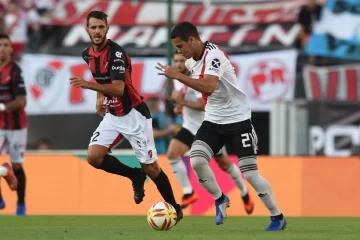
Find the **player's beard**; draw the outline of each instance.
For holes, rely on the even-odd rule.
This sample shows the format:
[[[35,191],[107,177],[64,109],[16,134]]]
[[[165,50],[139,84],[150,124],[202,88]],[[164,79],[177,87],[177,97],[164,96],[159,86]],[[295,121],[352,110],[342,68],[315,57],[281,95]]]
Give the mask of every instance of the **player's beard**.
[[[9,54],[4,53],[0,53],[0,64],[1,64],[8,61],[10,59]]]
[[[100,42],[96,42],[92,39],[94,39],[94,37],[91,37],[91,41],[93,45],[99,46],[103,45],[104,41],[105,43],[106,37],[105,35],[104,37],[102,37]]]

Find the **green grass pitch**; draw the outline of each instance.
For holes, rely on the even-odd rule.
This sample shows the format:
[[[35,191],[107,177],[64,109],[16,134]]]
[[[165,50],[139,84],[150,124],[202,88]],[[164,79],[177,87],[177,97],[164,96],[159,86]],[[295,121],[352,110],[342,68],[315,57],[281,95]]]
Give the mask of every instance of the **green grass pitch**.
[[[3,240],[61,240],[109,240],[113,239],[154,240],[175,240],[179,239],[190,240],[261,240],[293,240],[297,239],[301,240],[312,239],[320,240],[323,239],[330,240],[339,239],[343,240],[360,239],[360,218],[287,218],[288,226],[286,230],[279,232],[265,232],[264,229],[269,222],[269,218],[261,217],[230,217],[220,226],[215,225],[215,221],[214,217],[185,217],[179,224],[169,231],[162,232],[151,229],[146,220],[146,216],[29,216],[25,217],[5,216],[0,216],[0,239]]]

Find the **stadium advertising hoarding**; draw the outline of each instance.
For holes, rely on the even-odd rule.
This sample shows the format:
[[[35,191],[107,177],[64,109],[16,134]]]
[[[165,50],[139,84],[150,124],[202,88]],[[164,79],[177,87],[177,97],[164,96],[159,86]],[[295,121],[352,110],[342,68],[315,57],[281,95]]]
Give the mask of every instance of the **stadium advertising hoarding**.
[[[359,148],[360,144],[360,103],[356,101],[314,101],[308,103],[309,129],[309,154],[312,155],[348,157],[346,156],[356,155],[356,148]]]
[[[130,181],[91,167],[81,155],[50,153],[44,154],[26,154],[26,165],[28,181],[27,192],[27,214],[32,215],[52,215],[56,214],[93,215],[143,215],[146,224],[145,216],[150,206],[162,199],[154,183],[150,179],[145,182],[146,195],[143,202],[137,206],[133,201],[133,190]],[[360,173],[358,157],[344,159],[319,157],[269,157],[259,156],[258,163],[261,173],[271,184],[281,210],[288,216],[328,216],[351,217],[360,216],[360,210],[358,206],[360,199],[360,186],[356,180]],[[216,175],[220,186],[224,192],[231,199],[232,205],[227,211],[228,216],[246,216],[240,192],[227,174],[219,168],[215,161],[211,161],[210,164]],[[191,183],[199,197],[198,201],[184,211],[185,216],[193,215],[214,216],[215,210],[213,197],[205,191],[196,178],[192,169],[189,169]],[[174,175],[166,157],[160,155],[159,163],[167,174],[172,185],[176,199],[180,200],[182,196],[182,190]],[[2,188],[3,194],[7,200],[7,208],[1,211],[7,214],[14,214],[16,201],[16,193],[12,192],[7,188]],[[268,216],[269,213],[251,186],[248,187],[255,203],[254,216]],[[121,155],[118,159],[131,166],[138,163],[135,156]],[[231,157],[232,162],[238,163],[236,157]],[[7,155],[4,159],[9,160]],[[114,192],[114,188],[119,190]]]
[[[356,101],[360,99],[360,65],[356,64],[347,64],[349,65],[329,66],[323,67],[306,65],[303,69],[303,78],[306,98],[309,100],[335,100],[352,101]]]
[[[26,109],[29,115],[43,114],[94,113],[96,93],[92,91],[72,87],[69,83],[68,79],[72,76],[80,76],[89,81],[94,81],[88,67],[81,57],[65,56],[27,54],[23,56],[21,63],[28,92],[28,101]],[[292,99],[294,94],[294,89],[296,58],[296,51],[292,50],[286,50],[282,51],[236,55],[229,56],[238,75],[238,84],[249,95],[251,106],[253,111],[268,111],[272,102]],[[157,62],[165,62],[165,58],[133,58],[133,84],[145,97],[162,94],[164,90],[165,79],[158,76],[155,67]]]
[[[328,0],[324,8],[323,8],[321,17],[318,23],[314,23],[313,32],[307,45],[305,51],[310,55],[330,57],[344,59],[351,59],[360,60],[360,1],[356,0]]]
[[[234,53],[280,49],[292,47],[300,30],[300,26],[296,24],[298,11],[305,1],[301,0],[285,0],[281,4],[274,2],[261,3],[257,2],[242,4],[228,4],[205,6],[201,4],[179,3],[173,3],[173,23],[184,21],[190,21],[198,26],[203,40],[208,40],[223,47],[229,53]],[[82,50],[90,43],[84,27],[87,14],[93,10],[102,10],[108,14],[110,29],[107,36],[124,47],[130,55],[165,55],[167,39],[167,4],[163,2],[145,2],[139,1],[135,3],[114,0],[108,1],[86,0],[87,1],[62,1],[56,4],[54,10],[54,17],[47,24],[59,26],[54,35],[49,37],[46,43],[53,46],[46,48],[55,53],[71,55]]]

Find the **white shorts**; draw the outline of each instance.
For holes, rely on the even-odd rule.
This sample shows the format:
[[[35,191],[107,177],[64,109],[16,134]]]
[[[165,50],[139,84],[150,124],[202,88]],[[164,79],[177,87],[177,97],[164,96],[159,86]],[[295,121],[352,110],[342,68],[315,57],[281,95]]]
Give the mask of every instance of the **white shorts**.
[[[145,164],[151,164],[157,160],[157,152],[155,146],[152,125],[152,119],[148,119],[135,109],[132,109],[126,116],[115,116],[109,113],[106,114],[91,138],[89,146],[94,145],[101,145],[107,147],[110,151],[121,143],[125,137],[130,143],[139,162]]]
[[[3,155],[9,154],[12,163],[23,163],[24,161],[24,154],[26,150],[27,138],[27,128],[23,128],[25,129],[13,130],[8,130],[0,129],[0,154]]]

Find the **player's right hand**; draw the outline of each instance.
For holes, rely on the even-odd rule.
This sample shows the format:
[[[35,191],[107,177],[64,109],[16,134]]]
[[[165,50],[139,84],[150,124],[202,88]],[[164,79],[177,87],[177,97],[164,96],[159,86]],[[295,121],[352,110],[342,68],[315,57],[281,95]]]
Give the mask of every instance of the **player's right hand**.
[[[102,117],[106,116],[104,115],[105,109],[104,100],[104,96],[99,97],[97,98],[96,107],[96,113]]]

